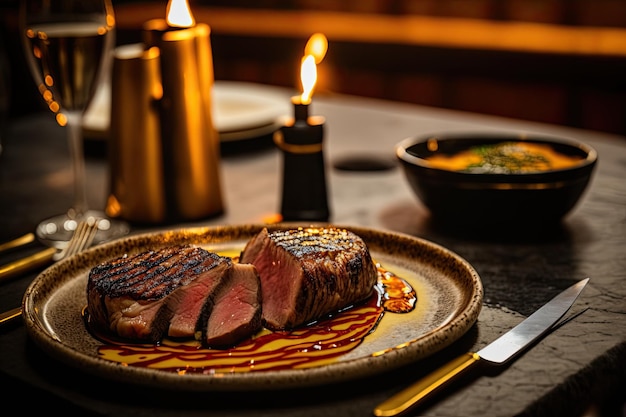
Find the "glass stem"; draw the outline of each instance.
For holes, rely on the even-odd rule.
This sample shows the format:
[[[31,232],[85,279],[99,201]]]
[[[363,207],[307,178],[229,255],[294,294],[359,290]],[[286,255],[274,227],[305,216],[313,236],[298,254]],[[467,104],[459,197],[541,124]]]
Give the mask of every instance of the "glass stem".
[[[73,206],[70,210],[70,217],[80,218],[87,210],[85,166],[83,149],[82,130],[82,113],[78,112],[66,112],[67,117],[68,141],[71,161],[72,165],[74,181],[74,202]]]

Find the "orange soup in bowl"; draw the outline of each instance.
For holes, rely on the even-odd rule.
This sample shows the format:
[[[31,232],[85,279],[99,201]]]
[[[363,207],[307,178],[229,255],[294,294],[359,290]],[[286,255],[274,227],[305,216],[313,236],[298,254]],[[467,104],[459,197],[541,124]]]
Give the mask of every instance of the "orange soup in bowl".
[[[577,155],[568,155],[557,152],[549,145],[520,141],[518,142],[504,142],[477,146],[450,155],[438,154],[425,158],[432,167],[452,171],[462,171],[474,173],[515,174],[565,169],[580,163],[585,158]]]

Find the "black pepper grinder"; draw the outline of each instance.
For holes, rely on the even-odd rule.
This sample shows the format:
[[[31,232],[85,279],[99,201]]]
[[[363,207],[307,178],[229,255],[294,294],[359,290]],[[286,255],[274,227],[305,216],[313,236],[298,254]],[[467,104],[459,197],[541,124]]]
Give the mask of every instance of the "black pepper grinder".
[[[283,172],[281,214],[283,221],[305,221],[328,222],[330,215],[330,210],[328,205],[324,158],[323,154],[324,118],[320,116],[308,116],[308,104],[303,104],[300,96],[296,96],[291,99],[294,106],[294,118],[285,123],[274,135],[274,142],[283,153]]]

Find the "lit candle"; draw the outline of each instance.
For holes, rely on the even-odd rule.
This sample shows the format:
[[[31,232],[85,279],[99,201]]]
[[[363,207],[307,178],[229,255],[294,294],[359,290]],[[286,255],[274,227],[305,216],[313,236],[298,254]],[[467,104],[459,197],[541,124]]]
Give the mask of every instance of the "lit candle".
[[[320,33],[316,33],[310,37],[305,47],[304,55],[301,63],[300,78],[302,86],[302,94],[299,96],[292,97],[291,101],[294,106],[294,114],[295,122],[302,121],[307,121],[308,117],[308,106],[311,102],[314,90],[317,80],[317,64],[321,63],[324,58],[327,51],[328,43],[326,37]]]
[[[306,56],[310,55],[314,56],[316,64],[320,64],[324,58],[326,54],[328,47],[328,43],[327,39],[324,34],[319,33],[315,33],[310,37],[305,46],[305,51],[304,55]]]
[[[303,122],[308,122],[308,107],[311,102],[314,87],[317,79],[317,75],[315,59],[312,55],[308,55],[303,58],[301,66],[301,79],[303,90],[302,95],[292,97],[291,101],[294,106],[294,123]]]
[[[330,214],[327,199],[327,192],[323,152],[324,118],[320,116],[309,116],[309,109],[317,79],[316,62],[320,63],[326,53],[326,38],[320,34],[315,34],[308,42],[301,64],[300,76],[302,85],[302,94],[291,98],[294,109],[294,117],[285,123],[274,135],[275,144],[283,151],[283,181],[281,211],[282,218],[286,221],[328,221]]]

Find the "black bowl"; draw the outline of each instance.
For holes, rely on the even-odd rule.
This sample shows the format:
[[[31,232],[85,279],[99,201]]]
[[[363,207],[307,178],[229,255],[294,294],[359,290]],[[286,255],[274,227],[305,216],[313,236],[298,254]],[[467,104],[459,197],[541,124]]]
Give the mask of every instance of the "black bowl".
[[[430,211],[434,220],[453,225],[491,226],[496,225],[525,227],[529,225],[542,226],[559,222],[576,204],[587,187],[597,161],[597,153],[593,148],[576,140],[514,133],[456,134],[452,133],[409,138],[396,145],[396,154],[404,170],[405,176],[416,195]],[[520,141],[549,145],[555,151],[565,155],[582,157],[581,161],[569,168],[522,173],[479,173],[467,171],[456,171],[433,167],[427,159],[436,154],[450,155],[473,147]]]

